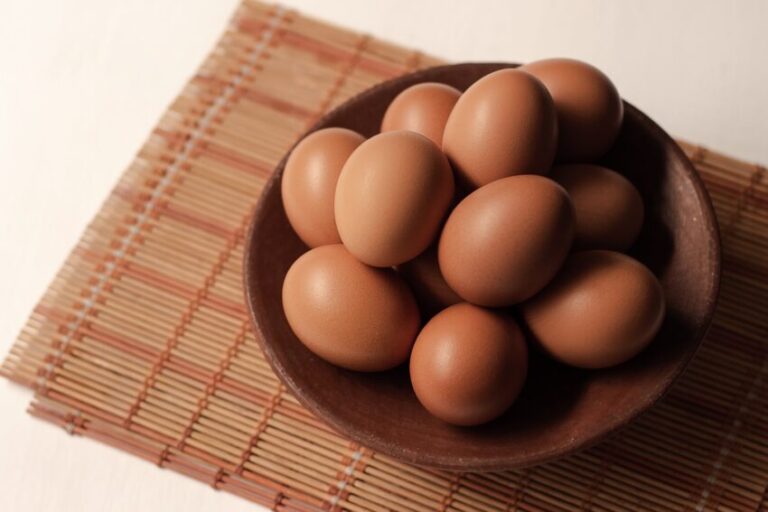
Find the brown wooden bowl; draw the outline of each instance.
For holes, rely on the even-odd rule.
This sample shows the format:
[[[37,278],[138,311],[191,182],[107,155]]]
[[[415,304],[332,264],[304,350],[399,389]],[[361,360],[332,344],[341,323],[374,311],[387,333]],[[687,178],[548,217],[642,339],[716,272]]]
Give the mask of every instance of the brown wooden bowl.
[[[281,200],[280,185],[285,159],[280,163],[265,188],[255,212],[245,249],[244,275],[247,304],[264,353],[285,385],[309,410],[354,441],[405,462],[454,470],[493,470],[514,468],[549,461],[592,444],[624,426],[659,399],[684,368],[705,335],[715,306],[720,272],[720,248],[715,215],[702,182],[681,149],[662,129],[632,105],[625,103],[624,125],[615,146],[601,162],[625,175],[636,185],[644,199],[647,211],[643,230],[631,253],[655,272],[665,289],[668,311],[662,327],[653,343],[639,356],[622,365],[605,370],[585,371],[562,366],[533,350],[528,380],[519,399],[503,417],[483,426],[467,428],[448,425],[430,415],[417,401],[410,384],[406,365],[388,372],[369,374],[342,370],[316,357],[294,336],[284,316],[281,300],[282,283],[289,266],[307,249],[288,223]],[[311,131],[334,126],[353,129],[368,137],[377,134],[385,108],[398,93],[414,84],[426,81],[442,82],[464,90],[478,78],[511,64],[471,63],[432,68],[387,81],[351,99],[318,122]]]

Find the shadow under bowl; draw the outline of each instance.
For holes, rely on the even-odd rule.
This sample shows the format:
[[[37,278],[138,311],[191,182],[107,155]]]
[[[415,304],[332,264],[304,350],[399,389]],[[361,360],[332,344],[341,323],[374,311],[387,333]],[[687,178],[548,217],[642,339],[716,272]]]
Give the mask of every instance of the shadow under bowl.
[[[244,279],[247,305],[264,354],[283,383],[309,410],[355,442],[405,462],[451,470],[474,471],[511,469],[549,461],[593,444],[631,421],[659,399],[685,367],[702,340],[709,325],[717,297],[720,269],[720,249],[716,220],[703,183],[681,149],[659,126],[626,101],[623,127],[613,149],[599,162],[622,173],[638,187],[646,206],[646,220],[640,236],[630,253],[657,274],[666,294],[667,316],[653,343],[637,357],[615,368],[589,372],[560,365],[532,350],[529,378],[518,401],[501,418],[480,427],[454,427],[432,417],[418,402],[410,384],[406,365],[388,372],[369,374],[343,370],[323,361],[306,349],[291,331],[282,309],[281,290],[286,270],[307,248],[290,227],[281,201],[280,186],[285,159],[278,166],[263,191],[245,242]],[[353,98],[322,118],[310,131],[332,126],[349,128],[369,137],[378,132],[382,117],[390,101],[406,87],[425,81],[442,82],[463,90],[485,74],[514,64],[470,63],[431,68],[387,81]]]

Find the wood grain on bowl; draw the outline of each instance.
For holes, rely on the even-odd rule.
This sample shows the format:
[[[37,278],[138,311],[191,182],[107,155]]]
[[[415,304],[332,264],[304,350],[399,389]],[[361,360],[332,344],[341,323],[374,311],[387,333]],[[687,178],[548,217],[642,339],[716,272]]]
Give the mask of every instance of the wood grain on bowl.
[[[503,417],[483,426],[467,428],[453,427],[431,416],[415,398],[405,366],[384,373],[366,374],[343,370],[321,360],[304,347],[289,328],[280,302],[284,276],[292,262],[307,249],[288,224],[280,196],[280,185],[285,159],[277,168],[263,192],[247,236],[244,274],[247,304],[265,354],[279,377],[307,408],[348,437],[382,453],[410,463],[456,470],[489,470],[515,468],[548,461],[591,445],[630,422],[662,396],[696,351],[708,327],[717,297],[720,268],[720,248],[715,218],[703,185],[684,153],[660,127],[629,103],[625,103],[624,125],[613,148],[599,163],[624,174],[640,191],[646,207],[646,218],[641,233],[630,254],[648,266],[662,282],[667,303],[667,315],[657,336],[646,350],[626,364],[605,370],[587,371],[565,367],[532,350],[528,379],[518,401]],[[511,64],[463,64],[432,68],[386,82],[357,96],[324,117],[312,130],[334,126],[352,129],[368,137],[377,132],[388,103],[407,86],[427,81],[444,83],[463,90],[480,77]]]

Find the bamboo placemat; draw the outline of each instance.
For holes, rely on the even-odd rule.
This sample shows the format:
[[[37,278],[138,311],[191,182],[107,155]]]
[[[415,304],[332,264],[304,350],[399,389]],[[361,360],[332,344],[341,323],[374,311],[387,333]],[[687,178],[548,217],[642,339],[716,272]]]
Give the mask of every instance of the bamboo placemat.
[[[36,390],[30,413],[64,427],[69,433],[86,435],[241,496],[281,510],[577,510],[760,510],[768,505],[768,191],[764,169],[691,145],[683,144],[706,182],[718,213],[725,250],[721,300],[711,332],[687,373],[660,404],[622,433],[581,454],[528,470],[480,474],[453,474],[406,466],[344,439],[306,412],[275,378],[259,350],[244,309],[240,270],[245,226],[265,180],[282,155],[317,117],[348,97],[384,79],[438,62],[424,55],[268,5],[247,1],[237,12],[223,38],[160,121],[38,304],[2,367],[2,375]]]

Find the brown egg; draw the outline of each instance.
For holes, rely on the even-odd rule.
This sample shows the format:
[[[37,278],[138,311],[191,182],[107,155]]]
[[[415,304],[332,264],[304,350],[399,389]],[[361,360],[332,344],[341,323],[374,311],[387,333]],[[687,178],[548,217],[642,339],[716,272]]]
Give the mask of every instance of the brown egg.
[[[555,274],[568,254],[574,233],[574,212],[566,191],[553,181],[537,175],[519,175],[497,180],[475,191],[464,199],[449,216],[439,241],[438,256],[440,269],[450,287],[465,300],[480,305],[494,307],[512,305],[527,299],[544,287]]]
[[[431,414],[449,423],[466,426],[484,423],[497,417],[510,407],[520,393],[526,377],[528,361],[527,347],[520,329],[512,317],[466,303],[460,303],[447,308],[430,320],[418,335],[410,360],[410,374],[413,387],[418,399]]]
[[[350,154],[365,140],[363,136],[353,131],[341,128],[328,128],[314,132],[298,143],[291,153],[286,163],[281,183],[281,194],[287,217],[291,225],[301,239],[310,247],[339,243],[341,241],[335,224],[333,203],[337,180],[343,166]]]
[[[443,133],[448,116],[461,95],[460,91],[446,84],[431,82],[425,82],[407,88],[396,97],[389,106],[382,121],[381,131],[408,130],[422,134],[434,142],[439,148],[442,144]]]
[[[586,251],[575,253],[569,258],[556,278],[538,295],[522,306],[523,316],[532,334],[545,350],[562,362],[582,368],[604,368],[619,364],[633,357],[651,342],[663,321],[665,306],[663,291],[656,277],[641,263],[623,254],[607,251]]]
[[[534,62],[518,68],[540,79],[549,91],[554,101],[557,112],[559,128],[559,138],[557,154],[557,160],[563,162],[584,162],[597,159],[607,152],[615,140],[621,127],[623,118],[623,104],[617,89],[607,76],[596,68],[586,63],[572,59],[554,58]]]
[[[420,325],[419,311],[411,292],[394,270],[373,268],[361,263],[340,244],[324,246],[310,250],[295,261],[286,275],[282,292],[283,308],[290,327],[302,343],[315,354],[331,363],[348,369],[362,371],[381,371],[399,365],[407,359]]]
[[[623,176],[609,169],[600,166],[587,164],[553,166],[550,177],[564,187],[568,193],[574,206],[576,218],[576,233],[574,244],[578,249],[603,249],[623,251],[629,248],[637,238],[643,223],[644,209],[642,198],[636,188]]]
[[[481,186],[503,177],[520,174],[547,174],[555,154],[557,138],[557,119],[552,99],[543,84],[530,75],[517,70],[505,69],[490,74],[480,79],[467,89],[456,104],[446,124],[443,141],[443,149],[457,173],[459,181],[473,188]]]
[[[413,292],[422,314],[427,318],[452,305],[463,301],[447,284],[440,271],[437,259],[437,246],[433,245],[415,258],[399,266],[398,270],[410,287]]]
[[[412,259],[425,250],[435,238],[454,193],[453,175],[447,160],[438,147],[423,135],[408,131],[394,131],[377,135],[360,145],[347,160],[338,181],[335,198],[335,217],[341,239],[348,250],[364,263],[382,267],[396,265]]]

